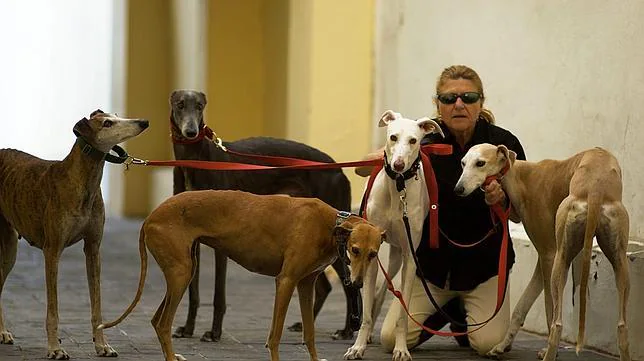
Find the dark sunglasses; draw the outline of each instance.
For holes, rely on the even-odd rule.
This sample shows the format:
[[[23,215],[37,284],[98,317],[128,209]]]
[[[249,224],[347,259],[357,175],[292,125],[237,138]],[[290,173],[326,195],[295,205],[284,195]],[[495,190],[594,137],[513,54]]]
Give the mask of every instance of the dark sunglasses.
[[[456,103],[457,99],[461,98],[462,102],[466,104],[473,104],[481,99],[481,94],[476,92],[466,92],[461,94],[449,93],[445,93],[437,95],[437,99],[444,104],[452,104]]]

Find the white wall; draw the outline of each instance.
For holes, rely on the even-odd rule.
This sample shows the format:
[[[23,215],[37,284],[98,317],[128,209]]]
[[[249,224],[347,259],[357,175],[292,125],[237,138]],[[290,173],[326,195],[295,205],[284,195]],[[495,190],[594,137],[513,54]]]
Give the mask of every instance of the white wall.
[[[631,215],[631,238],[644,239],[644,170],[639,159],[644,152],[644,143],[639,139],[644,133],[644,8],[644,2],[637,0],[607,2],[598,0],[545,2],[533,0],[517,1],[466,1],[378,0],[376,73],[378,81],[374,113],[379,114],[390,107],[414,117],[433,114],[434,107],[431,101],[437,78],[444,67],[454,64],[466,64],[475,69],[483,79],[486,95],[486,105],[496,116],[498,124],[510,130],[521,139],[530,160],[567,157],[585,148],[600,146],[607,148],[617,156],[623,168],[625,204]]]
[[[113,12],[114,2],[110,0],[21,0],[0,2],[0,38],[3,49],[0,59],[0,107],[3,113],[0,119],[0,148],[16,148],[46,159],[63,159],[69,151],[75,139],[72,129],[76,122],[98,108],[108,111],[122,111],[113,108],[112,92],[113,27],[114,23]],[[104,181],[103,188],[104,197],[109,192]]]

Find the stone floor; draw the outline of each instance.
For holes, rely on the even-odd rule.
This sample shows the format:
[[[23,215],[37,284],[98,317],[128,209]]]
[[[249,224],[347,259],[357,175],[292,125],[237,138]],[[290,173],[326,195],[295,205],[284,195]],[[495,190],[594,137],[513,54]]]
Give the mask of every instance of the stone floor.
[[[274,285],[271,278],[250,273],[231,261],[228,275],[227,306],[223,339],[217,343],[203,343],[197,338],[174,340],[175,350],[190,360],[208,359],[263,360],[269,359],[264,345],[271,319]],[[31,360],[44,359],[46,354],[45,326],[46,304],[42,252],[21,241],[17,263],[7,281],[2,298],[5,320],[15,339],[15,345],[0,345],[0,361]],[[110,321],[120,315],[133,298],[139,277],[138,232],[140,221],[110,219],[107,223],[102,249],[102,285],[103,317]],[[96,360],[91,339],[89,302],[82,245],[80,243],[64,251],[59,270],[59,335],[63,346],[74,360]],[[119,353],[118,360],[163,360],[156,336],[149,322],[165,291],[164,281],[152,257],[150,261],[144,296],[134,312],[120,325],[105,331],[110,343]],[[329,336],[344,320],[344,298],[338,286],[330,295],[316,322],[318,355],[329,360],[340,360],[352,341],[334,341]],[[481,360],[472,351],[458,347],[453,339],[435,337],[412,353],[414,360]],[[210,326],[213,277],[212,252],[205,249],[202,253],[203,261],[201,277],[202,305],[198,319],[196,334],[201,334]],[[546,344],[543,337],[520,332],[512,351],[503,358],[509,360],[535,360],[537,351]],[[308,354],[297,333],[285,331],[280,349],[281,360],[308,360]],[[584,350],[578,358],[571,346],[562,345],[558,360],[609,360],[615,358]],[[392,355],[384,353],[378,345],[370,345],[365,355],[367,360],[390,360]],[[297,300],[293,298],[286,322],[290,324],[298,320],[299,312]],[[185,321],[188,297],[184,297],[175,321],[175,327]]]

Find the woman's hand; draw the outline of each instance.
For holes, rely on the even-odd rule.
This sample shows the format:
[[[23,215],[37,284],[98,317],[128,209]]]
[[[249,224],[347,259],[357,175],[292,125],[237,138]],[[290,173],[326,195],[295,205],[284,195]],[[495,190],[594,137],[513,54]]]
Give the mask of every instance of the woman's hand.
[[[506,196],[500,184],[495,180],[491,181],[484,189],[485,195],[485,201],[487,205],[493,205],[499,203],[505,207],[506,205]]]
[[[371,173],[373,166],[363,166],[359,167],[356,167],[354,171],[356,174],[362,177],[368,177]],[[381,147],[381,148],[374,152],[368,154],[362,159],[365,160],[370,160],[382,158],[383,156],[384,147]]]

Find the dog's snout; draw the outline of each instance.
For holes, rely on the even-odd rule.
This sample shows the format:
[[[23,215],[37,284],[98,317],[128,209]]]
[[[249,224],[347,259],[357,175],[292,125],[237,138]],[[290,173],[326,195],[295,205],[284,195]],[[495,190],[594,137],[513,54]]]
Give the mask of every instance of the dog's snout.
[[[149,121],[147,120],[142,119],[137,121],[138,124],[141,129],[147,129],[149,126]]]
[[[189,138],[193,138],[197,136],[198,132],[194,129],[189,129],[184,132],[185,133],[184,135]]]
[[[393,166],[395,171],[400,172],[404,169],[405,165],[405,163],[403,160],[399,159],[398,159],[394,162]]]
[[[356,279],[353,284],[355,285],[353,286],[359,289],[363,287],[363,279]]]
[[[457,195],[462,196],[464,193],[465,189],[462,185],[458,185],[458,183],[454,189],[454,191]]]

